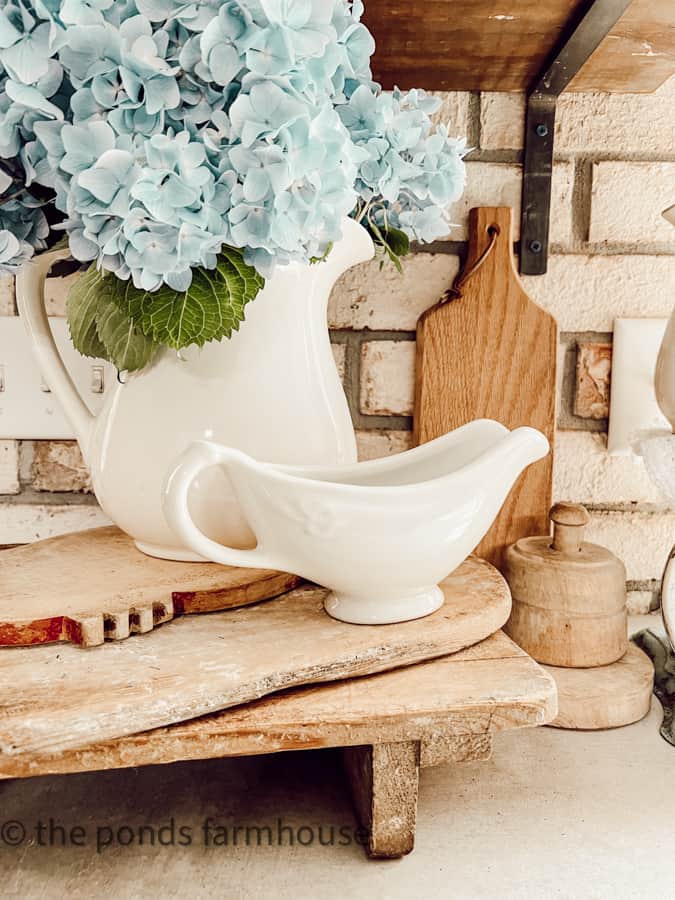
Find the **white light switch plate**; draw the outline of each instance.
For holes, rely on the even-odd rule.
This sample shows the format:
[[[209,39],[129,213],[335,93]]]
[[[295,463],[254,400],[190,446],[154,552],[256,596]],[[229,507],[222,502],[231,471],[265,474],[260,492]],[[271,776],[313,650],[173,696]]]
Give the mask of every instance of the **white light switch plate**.
[[[18,316],[0,316],[0,439],[74,439],[75,435],[55,395],[47,390],[40,373],[22,322]],[[105,387],[111,385],[117,376],[115,367],[106,362],[82,357],[73,347],[69,337],[66,320],[62,318],[50,318],[50,325],[60,352],[67,368],[81,395],[92,412],[96,415],[103,405]]]
[[[629,455],[634,452],[635,443],[649,431],[662,430],[671,431],[670,426],[658,407],[655,394],[654,377],[656,362],[667,324],[667,319],[627,319],[615,319],[613,345],[608,450],[611,455]]]

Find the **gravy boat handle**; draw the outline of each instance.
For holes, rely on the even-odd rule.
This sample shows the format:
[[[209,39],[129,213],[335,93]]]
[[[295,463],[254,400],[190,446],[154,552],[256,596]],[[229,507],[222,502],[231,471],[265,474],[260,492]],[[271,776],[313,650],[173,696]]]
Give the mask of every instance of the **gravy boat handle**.
[[[261,569],[279,569],[278,565],[261,549],[241,550],[229,547],[212,540],[197,527],[189,511],[188,498],[191,485],[201,472],[214,465],[228,465],[235,455],[234,451],[216,444],[203,441],[194,443],[180,458],[177,465],[166,480],[163,490],[164,513],[170,526],[186,545],[190,549],[206,559],[227,566]]]

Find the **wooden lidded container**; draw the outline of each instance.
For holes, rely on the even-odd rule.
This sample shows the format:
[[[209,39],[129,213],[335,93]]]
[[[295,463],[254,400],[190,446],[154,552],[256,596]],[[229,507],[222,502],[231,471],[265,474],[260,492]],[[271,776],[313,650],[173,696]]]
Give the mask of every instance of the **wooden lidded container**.
[[[577,504],[558,503],[550,510],[550,517],[553,523],[553,536],[522,538],[506,551],[504,574],[514,596],[512,614],[505,628],[510,637],[538,662],[554,666],[580,668],[608,665],[622,658],[628,650],[626,595],[626,573],[623,563],[604,547],[583,541],[584,529],[590,518],[585,508]]]

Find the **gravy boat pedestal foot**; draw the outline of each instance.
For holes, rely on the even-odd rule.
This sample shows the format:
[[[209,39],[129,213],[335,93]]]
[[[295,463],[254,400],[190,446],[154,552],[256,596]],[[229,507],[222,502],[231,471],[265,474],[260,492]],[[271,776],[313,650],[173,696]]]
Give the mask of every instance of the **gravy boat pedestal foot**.
[[[438,585],[430,588],[422,588],[393,597],[385,597],[369,594],[350,594],[331,592],[324,601],[324,608],[331,617],[347,623],[361,625],[391,624],[404,622],[425,617],[437,611],[444,604],[444,593]]]
[[[510,431],[492,420],[478,420],[410,451],[375,461],[335,467],[299,467],[258,462],[240,451],[209,442],[197,442],[181,458],[164,486],[164,507],[167,520],[186,547],[202,557],[221,564],[292,572],[331,590],[324,607],[332,617],[354,624],[390,624],[427,616],[443,605],[444,595],[439,585],[467,558],[488,531],[517,478],[526,466],[546,456],[550,447],[542,433],[527,427]],[[192,484],[214,465],[222,469],[258,543],[252,550],[240,550],[213,541],[196,525],[189,501]],[[219,500],[214,496],[212,516],[217,517]]]

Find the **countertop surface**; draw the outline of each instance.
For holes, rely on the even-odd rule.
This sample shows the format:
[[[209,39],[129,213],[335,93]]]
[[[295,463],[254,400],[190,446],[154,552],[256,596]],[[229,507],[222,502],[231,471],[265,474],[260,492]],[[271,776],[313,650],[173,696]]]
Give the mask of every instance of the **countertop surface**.
[[[367,898],[463,898],[618,900],[625,898],[673,899],[675,891],[675,750],[658,735],[661,708],[655,698],[648,718],[631,727],[599,733],[567,732],[546,728],[497,735],[491,761],[439,767],[422,772],[416,849],[411,856],[396,862],[369,862],[353,840],[355,824],[335,753],[329,751],[192,763],[93,774],[42,778],[0,784],[0,839],[2,822],[20,821],[27,832],[17,847],[0,846],[0,869],[3,897],[42,898],[191,898]],[[269,846],[265,830],[259,847],[253,825],[281,835],[282,846]],[[659,617],[633,619],[630,633],[644,626],[660,630]],[[217,825],[226,826],[228,846],[214,846]],[[349,846],[321,846],[319,841],[338,843],[346,833]],[[204,821],[214,819],[206,847]],[[234,825],[241,827],[234,845]],[[249,847],[243,829],[249,826]]]

